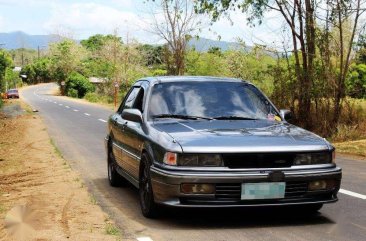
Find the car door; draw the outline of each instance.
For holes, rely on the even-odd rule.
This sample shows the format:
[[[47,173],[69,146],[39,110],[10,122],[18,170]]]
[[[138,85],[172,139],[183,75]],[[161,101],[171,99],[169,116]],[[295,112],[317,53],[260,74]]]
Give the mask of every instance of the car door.
[[[139,175],[139,169],[140,159],[142,152],[143,144],[144,138],[143,140],[144,132],[141,123],[130,121],[125,122],[124,130],[122,138],[123,145],[122,154],[123,161],[125,162],[129,169],[130,174],[138,181]],[[139,109],[143,114],[143,107],[144,99],[146,91],[145,91],[144,87],[141,87],[132,106],[135,109]]]
[[[124,141],[125,136],[124,132],[128,121],[123,119],[121,115],[123,110],[128,108],[132,108],[136,98],[140,90],[140,86],[133,86],[128,93],[125,98],[118,110],[112,117],[112,122],[113,144],[113,151],[116,161],[121,168],[126,172],[132,176],[133,170],[130,165],[126,162],[125,139]]]

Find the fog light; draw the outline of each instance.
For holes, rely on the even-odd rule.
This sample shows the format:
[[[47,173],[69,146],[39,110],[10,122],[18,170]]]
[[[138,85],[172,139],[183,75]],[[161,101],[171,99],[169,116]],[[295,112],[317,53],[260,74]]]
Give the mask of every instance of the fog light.
[[[215,192],[215,186],[212,184],[193,184],[188,183],[184,184],[181,184],[181,192],[185,193],[186,194],[214,194]]]
[[[327,188],[327,182],[323,180],[319,180],[315,181],[311,181],[309,184],[308,189],[311,191],[319,190],[323,190]]]

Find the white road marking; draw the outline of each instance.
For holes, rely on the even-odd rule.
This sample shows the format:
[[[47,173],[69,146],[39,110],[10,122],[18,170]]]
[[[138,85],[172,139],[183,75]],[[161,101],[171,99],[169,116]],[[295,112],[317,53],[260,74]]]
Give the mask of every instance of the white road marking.
[[[136,239],[139,241],[154,241],[149,237],[140,237]]]
[[[358,198],[365,200],[366,200],[366,195],[361,194],[347,190],[344,189],[340,189],[339,192],[343,194],[344,194]]]
[[[89,116],[91,115],[87,113],[83,113],[85,114],[84,115]]]
[[[74,109],[73,110],[74,112],[78,112],[80,110]]]
[[[59,104],[59,106],[62,106],[64,104]]]
[[[102,122],[108,122],[106,120],[102,119],[97,119]]]
[[[67,108],[71,108],[69,106],[65,106]]]
[[[56,104],[58,103],[56,102],[52,102]]]

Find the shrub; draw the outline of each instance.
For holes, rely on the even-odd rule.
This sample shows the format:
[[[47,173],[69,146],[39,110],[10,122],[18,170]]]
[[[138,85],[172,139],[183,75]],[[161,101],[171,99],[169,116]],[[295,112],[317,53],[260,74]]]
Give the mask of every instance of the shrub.
[[[3,103],[2,98],[1,100],[1,95],[0,98],[0,109],[2,107]]]
[[[89,92],[93,92],[95,91],[95,87],[94,85],[90,83],[88,79],[82,75],[76,72],[72,72],[68,77],[66,80],[65,89],[66,94],[69,96],[75,97],[82,98]]]
[[[346,84],[348,95],[355,98],[366,98],[366,64],[359,64],[357,65],[355,64],[350,66],[350,69]]]
[[[161,69],[155,69],[152,74],[154,76],[163,76],[167,75],[167,70]]]
[[[78,95],[78,90],[71,88],[69,89],[68,89],[66,93],[68,97],[69,96],[75,98],[76,98],[80,97]]]
[[[88,92],[90,93],[88,93],[84,96],[84,100],[85,99],[90,102],[97,103],[95,102],[99,102],[99,98],[101,98],[97,95],[99,94]]]

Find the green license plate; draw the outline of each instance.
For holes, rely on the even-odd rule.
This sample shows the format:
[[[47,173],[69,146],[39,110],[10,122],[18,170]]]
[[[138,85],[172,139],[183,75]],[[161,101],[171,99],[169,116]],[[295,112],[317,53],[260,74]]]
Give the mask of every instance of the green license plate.
[[[243,183],[241,187],[241,200],[246,200],[265,199],[279,199],[284,198],[285,194],[285,189],[286,185],[285,182],[272,182],[268,183]]]

